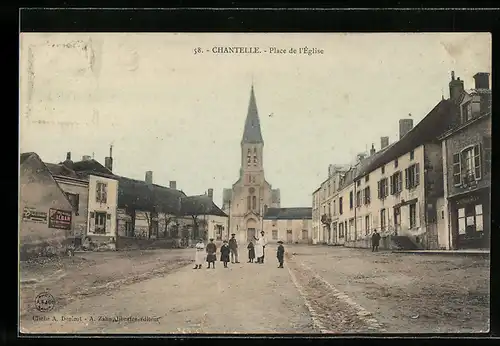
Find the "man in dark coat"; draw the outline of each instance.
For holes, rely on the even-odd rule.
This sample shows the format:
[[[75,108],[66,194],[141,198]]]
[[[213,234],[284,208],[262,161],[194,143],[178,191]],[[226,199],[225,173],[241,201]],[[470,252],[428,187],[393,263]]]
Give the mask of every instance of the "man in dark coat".
[[[377,231],[378,230],[374,229],[374,233],[373,233],[371,241],[372,241],[372,252],[377,251],[378,251],[379,244],[381,236],[380,235]]]
[[[220,259],[224,264],[224,268],[228,268],[227,265],[228,261],[229,263],[229,259],[230,249],[227,240],[224,240],[220,250]]]
[[[279,262],[279,267],[277,268],[285,268],[283,267],[284,261],[284,256],[285,250],[283,245],[283,241],[279,240],[281,241],[276,242],[279,244],[277,248],[277,258]]]
[[[230,239],[229,242],[230,253],[231,259],[231,263],[239,263],[238,258],[238,247],[237,242],[235,238],[235,234],[232,234]]]
[[[207,254],[207,258],[206,258],[208,265],[207,269],[210,268],[210,264],[212,264],[213,269],[215,268],[216,254],[217,248],[213,238],[212,239],[211,237],[209,245],[208,243],[206,249]]]

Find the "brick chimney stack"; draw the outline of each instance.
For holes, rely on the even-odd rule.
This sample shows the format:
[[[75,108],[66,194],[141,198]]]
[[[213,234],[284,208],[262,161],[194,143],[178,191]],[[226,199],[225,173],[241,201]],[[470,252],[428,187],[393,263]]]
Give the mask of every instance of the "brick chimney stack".
[[[211,188],[209,189],[208,190],[208,197],[213,200],[213,189]]]
[[[112,172],[113,168],[113,162],[112,151],[113,145],[110,145],[110,148],[109,157],[105,157],[105,166],[108,170]]]
[[[408,132],[410,132],[413,128],[413,119],[407,119],[400,119],[399,122],[399,136],[401,140]]]
[[[149,185],[153,184],[153,172],[151,171],[147,171],[145,174],[145,182]]]
[[[449,83],[450,99],[453,101],[457,101],[460,96],[464,90],[464,83],[459,77],[455,80],[455,74],[453,70],[451,73],[451,80]]]
[[[381,150],[385,148],[389,145],[389,137],[385,136],[383,137],[381,137]]]
[[[376,152],[375,147],[374,149],[374,145],[373,142],[370,150],[370,156],[373,156]]]
[[[170,181],[169,183],[169,187],[172,189],[176,189],[176,181]]]
[[[484,72],[478,72],[480,73],[476,73],[473,77],[475,81],[475,89],[489,89],[489,75],[491,74]]]

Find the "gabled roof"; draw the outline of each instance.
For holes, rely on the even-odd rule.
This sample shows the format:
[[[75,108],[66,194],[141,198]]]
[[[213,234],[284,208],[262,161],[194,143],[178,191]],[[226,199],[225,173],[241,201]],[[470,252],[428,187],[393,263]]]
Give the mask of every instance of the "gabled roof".
[[[252,85],[249,105],[242,139],[242,143],[264,143],[262,136],[259,117],[256,102],[253,85]]]
[[[82,179],[82,177],[73,170],[72,170],[68,168],[63,164],[45,163],[46,167],[49,169],[50,173],[54,176],[64,176],[77,179]]]
[[[93,159],[89,159],[91,160],[86,160],[74,162],[72,165],[73,170],[81,172],[93,172],[98,173],[113,174],[110,170],[97,161]]]
[[[312,219],[312,207],[295,207],[293,208],[268,208],[266,213],[263,218],[269,220],[271,219],[296,220],[308,219]]]
[[[20,164],[23,164],[26,159],[27,159],[33,155],[37,155],[36,154],[32,152],[28,152],[26,153],[21,153],[20,156]]]
[[[196,196],[187,196],[182,198],[181,215],[207,215],[220,216],[227,217],[227,214],[222,211],[213,201],[212,198],[207,195],[200,195]]]
[[[455,123],[456,107],[450,100],[441,100],[416,126],[398,141],[392,144],[388,147],[372,156],[372,159],[361,167],[358,168],[354,179],[358,179],[387,163],[423,144],[436,140],[442,134],[448,130]],[[371,159],[369,157],[365,159]]]

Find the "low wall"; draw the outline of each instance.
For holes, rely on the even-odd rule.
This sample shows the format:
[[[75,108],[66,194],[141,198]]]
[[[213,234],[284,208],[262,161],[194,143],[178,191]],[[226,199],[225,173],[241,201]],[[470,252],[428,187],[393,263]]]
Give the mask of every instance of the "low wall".
[[[357,241],[345,241],[344,245],[345,247],[358,248],[364,248],[371,249],[372,245],[371,240],[371,236],[365,238],[356,240]],[[386,236],[381,236],[381,238],[379,244],[379,249],[386,250],[392,250],[391,238],[390,234]]]
[[[130,237],[118,237],[117,239],[116,246],[117,250],[147,249],[159,249],[163,248],[165,249],[172,248],[176,248],[180,247],[180,239],[142,239]]]

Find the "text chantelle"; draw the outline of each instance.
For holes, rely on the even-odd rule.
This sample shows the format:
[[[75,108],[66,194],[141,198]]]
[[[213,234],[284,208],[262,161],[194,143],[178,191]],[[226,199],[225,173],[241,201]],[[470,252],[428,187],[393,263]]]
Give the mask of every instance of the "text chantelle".
[[[258,47],[217,47],[217,46],[212,48],[212,52],[216,54],[220,53],[231,54],[251,54],[260,53],[260,48]]]

